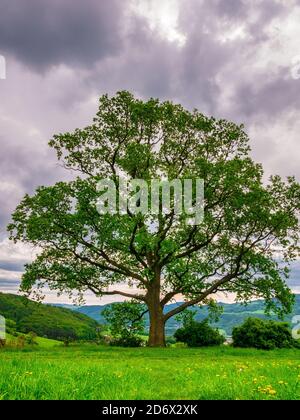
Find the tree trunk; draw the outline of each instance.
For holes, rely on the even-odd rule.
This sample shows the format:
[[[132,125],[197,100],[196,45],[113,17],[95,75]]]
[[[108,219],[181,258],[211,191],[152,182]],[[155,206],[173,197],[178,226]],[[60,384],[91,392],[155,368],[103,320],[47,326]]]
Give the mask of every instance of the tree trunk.
[[[151,347],[165,347],[166,343],[165,342],[165,321],[163,316],[163,312],[161,306],[157,307],[149,308],[150,320],[150,325],[149,338],[148,345]]]
[[[150,326],[148,346],[152,347],[165,347],[165,321],[163,311],[164,305],[162,305],[160,301],[160,297],[161,277],[160,279],[161,274],[160,269],[156,267],[155,272],[153,284],[151,286],[148,290],[146,297],[146,302],[149,310]]]
[[[160,288],[158,283],[152,289],[148,291],[147,302],[148,307],[149,311],[150,325],[149,338],[148,345],[152,347],[165,347],[165,321],[163,311],[163,306],[160,301]]]

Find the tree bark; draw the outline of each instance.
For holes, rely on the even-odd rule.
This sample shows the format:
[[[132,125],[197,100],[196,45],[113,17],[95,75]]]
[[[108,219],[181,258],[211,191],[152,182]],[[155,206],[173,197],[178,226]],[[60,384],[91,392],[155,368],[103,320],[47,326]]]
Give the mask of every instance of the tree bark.
[[[149,306],[150,321],[150,325],[149,338],[148,345],[151,347],[165,347],[166,343],[165,342],[165,322],[162,309],[160,306],[155,308],[151,308],[151,310]]]
[[[165,347],[165,319],[164,315],[163,310],[164,305],[161,304],[160,299],[160,273],[157,271],[155,281],[152,286],[148,291],[146,298],[146,302],[149,310],[150,326],[148,346],[152,347]]]

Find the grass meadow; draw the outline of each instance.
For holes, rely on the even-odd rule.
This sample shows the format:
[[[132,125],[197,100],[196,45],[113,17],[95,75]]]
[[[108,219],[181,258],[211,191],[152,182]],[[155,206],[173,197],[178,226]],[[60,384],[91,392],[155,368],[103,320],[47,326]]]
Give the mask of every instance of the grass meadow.
[[[127,349],[92,345],[80,345],[65,347],[52,345],[46,341],[37,347],[20,349],[0,349],[0,400],[13,399],[41,400],[52,399],[58,400],[127,399],[176,399],[215,400],[219,399],[234,400],[276,400],[300,400],[300,350],[290,350],[262,351],[247,349],[236,349],[229,347],[195,349],[181,348],[154,349],[148,348]]]

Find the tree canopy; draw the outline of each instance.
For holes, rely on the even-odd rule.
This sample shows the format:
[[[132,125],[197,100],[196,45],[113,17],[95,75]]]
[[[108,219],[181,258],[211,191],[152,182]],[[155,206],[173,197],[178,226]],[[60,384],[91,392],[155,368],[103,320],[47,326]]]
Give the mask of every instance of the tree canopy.
[[[22,281],[22,290],[29,292],[46,284],[52,289],[63,292],[83,292],[90,290],[100,297],[106,295],[118,295],[146,303],[150,316],[150,345],[164,345],[164,327],[166,320],[192,305],[206,303],[218,292],[234,293],[238,301],[246,302],[255,297],[265,299],[267,308],[283,313],[291,311],[293,297],[286,283],[289,272],[288,263],[298,255],[300,187],[293,176],[283,180],[278,176],[271,176],[267,183],[263,182],[263,170],[261,165],[254,162],[250,155],[249,139],[242,127],[227,121],[205,116],[196,110],[191,112],[178,105],[153,99],[143,101],[123,90],[112,97],[105,95],[100,98],[98,111],[91,125],[73,132],[55,135],[49,144],[67,169],[79,175],[71,181],[58,183],[49,187],[39,187],[33,196],[26,195],[13,214],[13,220],[8,229],[13,240],[26,242],[38,247],[41,251],[34,261],[27,265]],[[134,214],[129,210],[124,214],[98,214],[95,204],[98,197],[97,184],[103,178],[113,179],[118,188],[120,174],[130,179],[144,179],[149,185],[152,179],[204,179],[204,220],[199,225],[189,225],[187,213],[176,214],[172,208],[168,214]],[[163,312],[164,306],[177,296],[184,297],[184,303],[167,313]]]

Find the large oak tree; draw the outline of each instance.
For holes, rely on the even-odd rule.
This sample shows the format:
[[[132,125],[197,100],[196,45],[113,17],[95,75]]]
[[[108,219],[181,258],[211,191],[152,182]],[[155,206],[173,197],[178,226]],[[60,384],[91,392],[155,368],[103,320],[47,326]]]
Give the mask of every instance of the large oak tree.
[[[100,98],[99,110],[91,125],[70,133],[55,135],[50,142],[66,169],[78,174],[72,181],[58,183],[50,187],[39,187],[33,196],[26,195],[13,214],[13,221],[9,227],[11,238],[37,246],[40,251],[35,260],[26,266],[22,282],[22,291],[38,290],[46,284],[53,290],[70,293],[91,290],[96,296],[119,295],[145,303],[149,309],[150,321],[149,346],[165,346],[164,326],[167,320],[190,306],[207,302],[218,292],[234,293],[238,301],[246,302],[253,298],[265,298],[267,308],[283,313],[291,311],[293,297],[286,283],[289,262],[298,256],[300,187],[292,176],[285,181],[275,175],[264,184],[262,167],[251,160],[248,139],[242,127],[231,122],[206,117],[196,110],[191,112],[178,105],[153,99],[146,102],[136,99],[129,92],[120,92],[110,99],[106,94]],[[187,224],[188,214],[177,215],[172,208],[168,214],[150,215],[134,214],[129,211],[125,214],[98,214],[95,203],[98,196],[97,183],[101,178],[110,178],[118,184],[118,174],[125,174],[130,179],[143,179],[150,183],[151,179],[203,179],[205,183],[204,222],[194,226]],[[183,303],[168,313],[163,312],[165,306],[176,297]],[[122,284],[127,284],[126,292]]]

